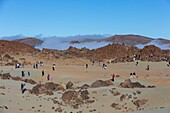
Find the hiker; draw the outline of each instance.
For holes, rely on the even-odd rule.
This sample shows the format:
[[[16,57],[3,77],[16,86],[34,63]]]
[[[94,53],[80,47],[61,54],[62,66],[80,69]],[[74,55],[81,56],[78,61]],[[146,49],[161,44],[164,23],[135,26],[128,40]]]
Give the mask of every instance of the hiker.
[[[149,66],[148,64],[146,70],[149,70],[150,69]]]
[[[50,78],[50,74],[47,75],[47,79],[49,82]]]
[[[29,70],[28,72],[28,76],[30,76],[31,75]]]
[[[88,64],[86,64],[86,70],[88,68]]]
[[[38,64],[36,62],[36,69],[38,69]]]
[[[44,65],[42,61],[40,61],[40,66],[43,66]]]
[[[115,75],[114,74],[110,75],[112,76],[112,79],[110,79],[114,82]]]
[[[36,68],[36,64],[34,62],[33,66],[34,70]]]
[[[136,63],[136,66],[138,66],[138,60]]]
[[[18,63],[16,64],[17,68],[19,68],[19,64]]]
[[[15,64],[15,69],[17,69],[17,64]]]
[[[24,89],[25,85],[24,83],[21,83],[21,89],[22,95],[26,90],[26,89],[25,87]]]
[[[95,61],[93,59],[92,64],[93,66],[95,62]]]
[[[133,78],[133,73],[130,73],[130,78]]]
[[[52,69],[54,72],[55,70],[55,64],[53,64]]]
[[[45,74],[43,69],[42,72],[42,76],[46,75]]]
[[[170,64],[170,60],[167,65],[169,68]]]
[[[22,77],[26,76],[25,75],[24,71],[21,71]]]
[[[107,69],[107,65],[104,65],[104,69],[106,70]]]
[[[133,77],[136,78],[136,74],[137,73],[133,72]]]
[[[104,68],[105,64],[103,62],[102,68]]]

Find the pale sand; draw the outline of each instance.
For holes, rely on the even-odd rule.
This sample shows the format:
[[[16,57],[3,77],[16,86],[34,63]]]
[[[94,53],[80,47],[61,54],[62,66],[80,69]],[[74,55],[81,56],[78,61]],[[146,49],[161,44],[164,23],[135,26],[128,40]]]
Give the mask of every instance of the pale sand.
[[[64,109],[63,112],[64,113],[64,111],[76,113],[79,111],[83,111],[83,113],[88,113],[92,109],[96,109],[95,113],[120,113],[127,110],[116,110],[110,106],[113,103],[118,103],[122,105],[127,102],[127,107],[132,109],[136,111],[136,107],[132,104],[131,100],[126,100],[122,102],[119,101],[120,96],[113,96],[110,92],[111,89],[114,88],[122,94],[131,94],[136,91],[139,90],[142,92],[141,94],[136,96],[139,99],[148,99],[148,102],[141,107],[151,111],[142,111],[141,113],[147,112],[148,113],[154,112],[155,113],[165,111],[162,113],[170,113],[169,109],[164,109],[158,110],[161,107],[170,108],[170,67],[167,67],[165,62],[154,63],[148,62],[141,62],[136,68],[135,63],[122,63],[112,64],[108,65],[108,69],[106,70],[102,69],[96,62],[95,66],[90,65],[88,69],[85,69],[85,66],[65,65],[60,65],[60,66],[56,64],[56,71],[52,72],[52,62],[46,62],[44,67],[39,67],[39,69],[33,69],[32,66],[26,66],[25,68],[15,69],[11,66],[5,67],[0,67],[0,70],[3,70],[3,73],[9,72],[13,76],[21,76],[21,70],[30,71],[31,73],[30,77],[26,76],[25,78],[30,78],[35,80],[38,82],[40,81],[44,83],[47,82],[46,77],[47,74],[50,73],[52,77],[52,81],[64,85],[71,80],[76,86],[80,86],[84,84],[90,84],[97,80],[107,80],[111,78],[111,74],[121,75],[115,79],[114,86],[109,87],[93,88],[89,88],[88,90],[90,93],[90,98],[95,97],[95,103],[84,105],[78,109],[74,109],[69,106],[60,106]],[[0,95],[0,106],[3,105],[7,106],[10,110],[1,110],[0,113],[33,113],[38,111],[39,109],[41,113],[45,112],[46,113],[54,113],[53,106],[57,109],[58,105],[53,103],[51,100],[47,101],[48,98],[58,97],[58,101],[61,101],[61,94],[57,92],[52,96],[44,95],[39,95],[43,97],[39,99],[39,96],[32,95],[27,92],[25,94],[21,94],[20,87],[20,81],[4,80],[0,79],[0,86],[5,86],[7,89],[0,89],[0,93],[5,93],[5,95]],[[119,84],[129,77],[130,72],[134,72],[135,71],[140,78],[134,78],[130,80],[134,81],[132,82],[137,81],[146,86],[149,85],[155,85],[157,88],[147,89],[148,88],[143,89],[132,89],[118,88]],[[26,88],[30,89],[35,85],[26,84]],[[145,67],[149,64],[150,66],[150,70],[146,72]],[[45,70],[45,75],[43,78],[41,75],[41,70]],[[93,93],[93,91],[97,91],[97,94]],[[36,108],[32,109],[33,105]],[[23,111],[18,110],[23,108]],[[43,107],[39,107],[40,104]],[[148,77],[145,75],[149,75]],[[158,111],[154,111],[155,109]]]

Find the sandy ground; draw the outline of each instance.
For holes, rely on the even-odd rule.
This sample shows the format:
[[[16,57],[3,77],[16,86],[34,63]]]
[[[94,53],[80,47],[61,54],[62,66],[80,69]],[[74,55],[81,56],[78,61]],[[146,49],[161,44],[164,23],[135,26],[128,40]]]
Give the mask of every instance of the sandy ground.
[[[56,70],[52,72],[52,62],[45,62],[44,66],[37,69],[33,69],[31,65],[24,68],[16,69],[12,66],[8,66],[0,67],[0,71],[3,73],[9,73],[13,76],[21,76],[21,71],[24,70],[26,74],[26,78],[30,78],[39,82],[43,83],[47,82],[46,78],[47,74],[51,74],[51,81],[60,84],[64,85],[71,80],[75,85],[80,86],[84,84],[88,84],[91,85],[94,81],[99,80],[107,80],[111,78],[111,74],[120,75],[115,79],[114,86],[107,87],[93,88],[89,88],[90,97],[95,99],[95,102],[91,104],[86,104],[78,109],[74,109],[69,106],[61,106],[63,110],[63,113],[70,113],[71,111],[74,113],[81,111],[84,113],[88,113],[91,110],[95,109],[94,113],[120,113],[128,111],[125,109],[120,110],[116,110],[110,106],[113,103],[118,103],[134,110],[134,111],[138,111],[131,101],[133,100],[126,100],[122,102],[120,100],[120,96],[113,96],[109,90],[116,88],[115,90],[120,92],[122,94],[129,94],[133,95],[133,93],[140,89],[141,94],[133,96],[139,99],[148,99],[148,102],[140,108],[145,108],[138,113],[170,113],[170,67],[166,67],[166,62],[139,62],[139,66],[135,66],[135,63],[125,63],[109,64],[107,70],[102,69],[97,62],[94,66],[90,64],[88,69],[85,69],[85,66],[65,65],[56,65]],[[53,96],[45,95],[41,95],[37,96],[30,94],[27,91],[25,94],[21,94],[20,87],[21,81],[5,80],[0,79],[0,86],[5,86],[5,89],[0,89],[0,106],[7,106],[9,110],[0,109],[0,113],[33,113],[37,112],[44,113],[55,113],[54,109],[51,107],[60,107],[56,104],[53,104],[51,98],[57,97],[57,101],[61,101],[62,92],[55,92]],[[118,85],[126,79],[131,77],[129,75],[132,71],[137,73],[138,78],[131,78],[132,82],[137,81],[146,86],[149,85],[155,85],[157,88],[137,88],[133,89],[121,88]],[[26,88],[30,89],[35,85],[26,84]],[[145,70],[145,69],[148,64],[151,66],[149,71]],[[41,72],[43,69],[45,72],[45,76],[41,77]],[[27,76],[27,71],[31,71],[31,76]],[[95,90],[98,93],[94,93]],[[5,95],[1,94],[4,93]]]

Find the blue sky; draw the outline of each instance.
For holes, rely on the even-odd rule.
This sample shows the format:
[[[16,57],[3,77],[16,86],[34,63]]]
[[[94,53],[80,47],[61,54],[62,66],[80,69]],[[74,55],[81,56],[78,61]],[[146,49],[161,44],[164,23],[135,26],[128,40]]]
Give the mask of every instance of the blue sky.
[[[83,34],[112,34],[110,35],[119,34],[135,34],[147,36],[157,38],[165,38],[170,39],[170,0],[0,0],[0,36],[8,36],[12,35],[21,34],[28,36],[33,36],[39,34],[48,35],[65,36]]]

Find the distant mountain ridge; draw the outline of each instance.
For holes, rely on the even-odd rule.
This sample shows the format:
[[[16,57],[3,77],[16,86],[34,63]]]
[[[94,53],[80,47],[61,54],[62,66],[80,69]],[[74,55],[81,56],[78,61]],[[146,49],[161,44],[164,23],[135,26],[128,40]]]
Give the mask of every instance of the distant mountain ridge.
[[[170,40],[161,38],[156,39],[149,37],[138,35],[129,34],[125,35],[116,35],[112,36],[108,35],[79,35],[63,37],[52,36],[42,37],[44,36],[38,37],[28,37],[20,35],[13,36],[9,37],[3,37],[0,39],[6,39],[11,40],[11,39],[16,41],[31,45],[31,46],[44,48],[57,49],[59,49],[60,50],[62,46],[62,50],[66,49],[70,46],[73,46],[78,48],[85,47],[92,49],[93,49],[107,45],[112,43],[119,44],[123,44],[129,46],[135,46],[141,48],[142,48],[147,45],[155,45],[161,48],[162,49],[170,49]]]
[[[109,42],[122,44],[123,43],[129,46],[134,46],[138,44],[146,44],[154,40],[159,40],[161,43],[166,44],[170,44],[170,40],[165,39],[161,38],[156,39],[144,36],[129,34],[127,35],[116,35],[102,39],[90,39],[78,40],[74,40],[69,43],[73,43],[71,44],[79,43],[92,42],[96,41],[94,42]]]

